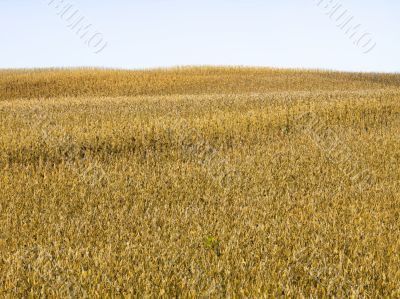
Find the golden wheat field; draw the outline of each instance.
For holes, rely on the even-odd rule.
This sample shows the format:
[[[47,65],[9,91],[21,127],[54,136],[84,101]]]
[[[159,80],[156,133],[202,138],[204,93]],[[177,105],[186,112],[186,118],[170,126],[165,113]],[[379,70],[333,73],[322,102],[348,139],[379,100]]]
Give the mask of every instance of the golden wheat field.
[[[255,68],[188,67],[181,68],[135,71],[91,69],[0,70],[0,296],[10,298],[62,297],[77,298],[129,297],[172,298],[369,297],[400,297],[400,74],[373,74]]]

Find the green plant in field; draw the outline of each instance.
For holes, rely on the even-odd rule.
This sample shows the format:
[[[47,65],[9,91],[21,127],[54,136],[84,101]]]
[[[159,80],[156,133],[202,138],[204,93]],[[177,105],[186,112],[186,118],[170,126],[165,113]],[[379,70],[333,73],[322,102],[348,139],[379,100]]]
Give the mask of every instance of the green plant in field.
[[[207,249],[211,250],[218,256],[222,255],[221,254],[221,251],[220,242],[217,238],[212,236],[208,236],[205,241],[205,245]]]

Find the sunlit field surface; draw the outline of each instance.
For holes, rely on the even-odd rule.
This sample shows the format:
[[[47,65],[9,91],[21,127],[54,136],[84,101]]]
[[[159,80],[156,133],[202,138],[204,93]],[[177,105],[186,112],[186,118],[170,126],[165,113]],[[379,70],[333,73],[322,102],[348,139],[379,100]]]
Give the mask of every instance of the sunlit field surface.
[[[230,298],[297,296],[311,297],[400,297],[400,75],[341,73],[333,72],[240,68],[179,68],[170,70],[124,71],[79,69],[71,70],[0,70],[0,297],[116,297],[120,296]]]

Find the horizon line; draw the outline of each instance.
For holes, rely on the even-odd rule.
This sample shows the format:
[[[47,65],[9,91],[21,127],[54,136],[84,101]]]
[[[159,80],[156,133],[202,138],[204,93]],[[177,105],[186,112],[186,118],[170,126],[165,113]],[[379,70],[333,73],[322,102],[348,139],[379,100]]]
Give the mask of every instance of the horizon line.
[[[367,71],[345,70],[322,68],[299,68],[262,66],[246,65],[174,65],[172,66],[149,67],[133,68],[110,67],[94,66],[67,66],[63,67],[58,66],[34,67],[0,68],[0,72],[7,71],[47,71],[82,70],[127,71],[137,72],[144,71],[168,71],[188,69],[204,69],[208,68],[213,69],[238,69],[249,70],[253,69],[264,70],[287,71],[319,72],[334,73],[364,74],[377,74],[400,75],[400,71]]]

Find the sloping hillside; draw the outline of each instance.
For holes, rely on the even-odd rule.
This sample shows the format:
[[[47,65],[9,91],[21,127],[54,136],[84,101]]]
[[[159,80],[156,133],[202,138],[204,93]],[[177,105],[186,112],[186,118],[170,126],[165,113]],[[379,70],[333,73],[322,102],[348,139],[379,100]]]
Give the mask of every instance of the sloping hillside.
[[[400,297],[400,134],[400,100],[399,75],[337,73],[333,72],[232,68],[183,68],[179,69],[145,71],[77,70],[0,71],[0,297],[166,297],[236,298],[291,297]]]

